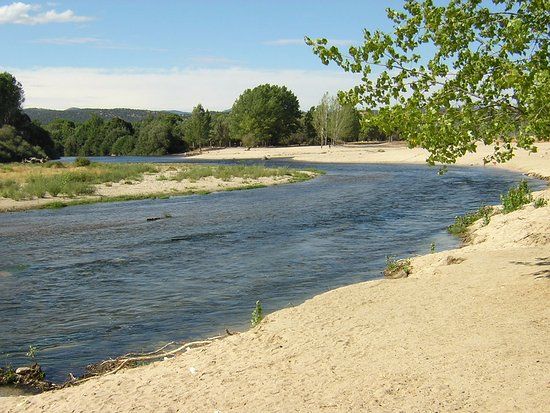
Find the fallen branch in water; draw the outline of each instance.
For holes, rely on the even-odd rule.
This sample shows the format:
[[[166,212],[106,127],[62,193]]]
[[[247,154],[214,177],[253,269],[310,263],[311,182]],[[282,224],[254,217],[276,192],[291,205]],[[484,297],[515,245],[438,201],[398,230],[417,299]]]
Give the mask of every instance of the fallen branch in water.
[[[184,343],[172,350],[168,351],[164,351],[169,347],[178,343],[172,342],[168,343],[154,351],[146,353],[129,353],[114,359],[106,360],[94,365],[87,366],[87,370],[92,372],[90,376],[80,378],[76,378],[70,373],[70,380],[63,385],[63,387],[76,385],[97,377],[114,374],[123,368],[128,366],[129,364],[155,360],[177,355],[177,354],[190,349],[204,346],[210,344],[215,341],[226,337],[235,334],[226,329],[226,334],[212,337],[198,341]]]

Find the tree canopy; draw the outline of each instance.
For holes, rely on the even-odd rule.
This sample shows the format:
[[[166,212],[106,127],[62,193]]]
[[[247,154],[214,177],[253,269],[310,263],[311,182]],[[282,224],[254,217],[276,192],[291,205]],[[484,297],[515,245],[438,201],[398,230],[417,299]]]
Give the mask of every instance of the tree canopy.
[[[512,157],[517,147],[535,151],[533,144],[537,140],[547,140],[550,136],[550,100],[549,39],[550,15],[546,0],[495,0],[484,2],[480,0],[450,0],[446,6],[436,6],[433,0],[407,0],[402,11],[387,9],[387,16],[394,24],[392,33],[364,30],[363,45],[350,47],[347,55],[324,39],[313,40],[306,37],[307,42],[325,65],[334,62],[346,71],[361,74],[361,83],[349,91],[340,93],[341,101],[352,105],[361,104],[368,109],[380,108],[378,116],[372,118],[387,135],[396,131],[412,145],[426,148],[430,153],[428,163],[452,163],[467,152],[474,152],[479,142],[494,146],[494,152],[486,161],[504,162]]]
[[[358,139],[360,130],[360,117],[358,112],[351,104],[341,105],[337,98],[325,93],[319,104],[314,110],[312,114],[312,124],[319,137],[321,146],[326,145],[330,142],[333,144],[340,142],[356,141]]]
[[[200,149],[209,141],[211,128],[212,119],[209,111],[205,110],[201,104],[198,104],[193,110],[191,116],[187,121],[185,125],[185,139],[193,148],[197,147]]]
[[[26,158],[34,157],[41,158],[53,158],[57,157],[55,146],[48,132],[42,128],[39,124],[32,122],[30,118],[22,112],[21,106],[24,100],[24,94],[22,86],[13,75],[5,72],[0,74],[0,162],[13,161],[20,161]]]
[[[233,137],[242,141],[246,146],[271,145],[277,145],[281,140],[286,138],[298,129],[301,114],[297,97],[289,90],[283,86],[265,84],[244,91],[233,105],[231,113],[231,131]]]
[[[0,73],[0,125],[9,124],[15,114],[19,112],[24,101],[24,94],[22,86],[16,79],[14,76],[7,72]]]

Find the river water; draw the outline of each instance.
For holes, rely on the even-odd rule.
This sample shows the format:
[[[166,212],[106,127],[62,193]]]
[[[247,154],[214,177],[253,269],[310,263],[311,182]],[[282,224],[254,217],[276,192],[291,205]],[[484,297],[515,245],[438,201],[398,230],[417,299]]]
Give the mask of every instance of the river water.
[[[165,199],[76,206],[57,210],[40,210],[0,215],[0,365],[23,365],[29,362],[25,354],[30,344],[37,347],[37,358],[50,380],[63,381],[69,372],[80,375],[87,364],[132,351],[148,351],[168,341],[199,338],[228,329],[246,329],[255,300],[261,300],[266,312],[297,304],[314,295],[336,287],[380,277],[388,254],[399,257],[428,253],[434,241],[438,250],[456,247],[459,243],[444,231],[456,215],[499,201],[499,194],[523,178],[518,174],[492,170],[453,168],[445,175],[438,177],[436,169],[423,166],[373,165],[317,165],[269,161],[272,165],[314,166],[328,173],[309,182],[258,189]],[[146,218],[170,214],[172,218],[151,222]],[[144,160],[174,161],[169,158]],[[532,181],[535,188],[543,185],[537,181]]]

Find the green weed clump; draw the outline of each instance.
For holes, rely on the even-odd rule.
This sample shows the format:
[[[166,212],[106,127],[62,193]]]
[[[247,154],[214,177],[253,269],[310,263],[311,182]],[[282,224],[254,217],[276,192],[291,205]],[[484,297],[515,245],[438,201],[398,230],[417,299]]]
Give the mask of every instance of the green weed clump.
[[[11,384],[16,383],[17,379],[17,376],[14,368],[10,366],[6,366],[5,368],[0,368],[0,385],[7,385]]]
[[[412,271],[412,267],[411,263],[409,259],[404,259],[398,260],[393,257],[388,255],[386,258],[386,267],[384,271],[384,276],[388,278],[406,278]]]
[[[464,216],[459,216],[455,217],[455,222],[447,228],[447,229],[450,234],[462,237],[465,237],[469,226],[470,226],[475,222],[483,218],[483,225],[486,226],[490,222],[490,218],[493,212],[492,207],[487,206],[483,206],[476,211],[472,213],[465,214]]]
[[[519,209],[524,205],[531,203],[533,201],[533,197],[530,189],[527,182],[524,180],[522,180],[517,187],[510,188],[508,192],[501,196],[501,201],[503,205],[503,213],[509,213],[515,211]]]
[[[251,326],[254,327],[256,326],[262,321],[263,317],[263,311],[262,306],[260,300],[256,301],[255,307],[252,313],[251,318]]]
[[[7,180],[0,180],[0,197],[9,198],[16,200],[22,199],[22,196],[20,194],[21,189],[21,185],[14,180],[9,179]]]
[[[543,207],[547,205],[548,205],[548,200],[544,198],[539,198],[534,201],[534,207],[537,208]]]

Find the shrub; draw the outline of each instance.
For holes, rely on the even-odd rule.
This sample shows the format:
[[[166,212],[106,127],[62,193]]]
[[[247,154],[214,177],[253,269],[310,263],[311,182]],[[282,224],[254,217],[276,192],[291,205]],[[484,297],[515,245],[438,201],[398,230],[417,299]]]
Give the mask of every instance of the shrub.
[[[483,225],[486,226],[490,222],[490,218],[493,211],[492,207],[487,206],[483,206],[477,210],[477,211],[460,216],[455,217],[455,222],[447,228],[448,232],[454,235],[464,237],[467,231],[468,227],[478,220],[483,218]]]
[[[531,191],[526,181],[522,180],[517,187],[510,188],[508,192],[501,196],[501,201],[503,205],[503,213],[509,213],[519,209],[524,205],[531,203],[533,199]]]
[[[89,166],[91,163],[91,162],[88,158],[84,157],[77,157],[74,162],[75,164],[75,166],[81,167],[85,166]]]

